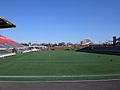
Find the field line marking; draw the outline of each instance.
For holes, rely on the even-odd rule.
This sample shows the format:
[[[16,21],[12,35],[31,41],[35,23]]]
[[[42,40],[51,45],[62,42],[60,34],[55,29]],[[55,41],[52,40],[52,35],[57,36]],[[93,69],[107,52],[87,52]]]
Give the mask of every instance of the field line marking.
[[[100,80],[65,80],[51,81],[0,81],[0,83],[74,83],[87,82],[103,82],[116,81],[120,81],[120,79],[102,79]]]
[[[68,78],[72,77],[70,78],[74,77],[72,78],[77,77],[99,77],[112,76],[120,76],[120,74],[98,74],[96,75],[53,75],[39,76],[21,76],[13,75],[9,75],[5,76],[7,75],[3,76],[0,76],[0,78],[67,78],[68,76]]]

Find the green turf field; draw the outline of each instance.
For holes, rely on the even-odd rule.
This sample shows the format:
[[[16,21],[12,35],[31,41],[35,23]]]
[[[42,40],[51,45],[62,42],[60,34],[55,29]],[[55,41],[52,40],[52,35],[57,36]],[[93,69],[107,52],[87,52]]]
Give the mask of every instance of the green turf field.
[[[33,52],[19,55],[3,58],[0,59],[0,80],[70,80],[89,79],[120,79],[120,56],[114,55],[96,54],[91,53],[87,53],[71,51],[43,51],[41,52]]]

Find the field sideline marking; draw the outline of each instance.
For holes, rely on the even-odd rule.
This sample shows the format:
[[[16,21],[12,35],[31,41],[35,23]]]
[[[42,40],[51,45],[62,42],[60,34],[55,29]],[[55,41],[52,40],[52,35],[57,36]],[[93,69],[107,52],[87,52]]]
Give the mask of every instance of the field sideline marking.
[[[65,80],[53,81],[0,81],[0,83],[74,83],[87,82],[103,82],[116,81],[120,81],[120,79],[102,79],[100,80],[67,80],[63,81]]]
[[[9,75],[5,76],[7,75],[3,76],[0,76],[0,78],[65,78],[68,77],[68,78],[72,77],[70,78],[75,77],[99,77],[112,76],[120,76],[120,74],[99,74],[95,75],[54,75],[40,76],[19,76],[15,75],[17,76],[12,75],[14,76],[10,75],[12,76]]]

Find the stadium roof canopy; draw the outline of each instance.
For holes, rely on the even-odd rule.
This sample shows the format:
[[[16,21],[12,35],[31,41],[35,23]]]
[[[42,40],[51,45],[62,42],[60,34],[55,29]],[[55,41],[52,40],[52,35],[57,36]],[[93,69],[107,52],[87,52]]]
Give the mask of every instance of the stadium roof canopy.
[[[1,17],[0,18],[0,28],[12,28],[17,26],[13,24],[7,20]]]

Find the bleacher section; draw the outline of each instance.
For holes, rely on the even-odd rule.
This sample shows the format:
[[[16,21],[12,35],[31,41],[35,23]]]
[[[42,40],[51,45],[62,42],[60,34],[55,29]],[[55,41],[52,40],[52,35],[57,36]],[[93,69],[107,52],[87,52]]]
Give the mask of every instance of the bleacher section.
[[[40,51],[44,49],[45,50],[48,48],[45,46],[25,46],[16,42],[5,37],[1,35],[0,36],[0,57],[11,56],[12,55],[24,53],[35,51]]]
[[[111,46],[107,45],[109,46],[94,46],[92,49],[95,51],[102,51],[115,52],[120,52],[120,46]]]
[[[1,35],[0,36],[0,57],[3,57],[11,55],[15,55],[15,54],[23,52],[25,50],[26,50],[25,46],[22,45],[16,42],[5,37]]]
[[[12,53],[7,50],[0,50],[0,58],[3,57],[14,55],[16,54],[14,53]]]
[[[100,53],[113,54],[120,54],[120,45],[90,45],[92,46],[88,46],[81,49],[75,50],[78,51],[83,52],[87,52]]]
[[[5,37],[1,35],[0,36],[0,45],[1,47],[14,48],[22,47],[24,45],[21,45],[18,43]]]
[[[5,49],[6,47],[4,45],[0,44],[0,49]]]
[[[0,50],[0,55],[7,54],[12,53],[6,50]]]

